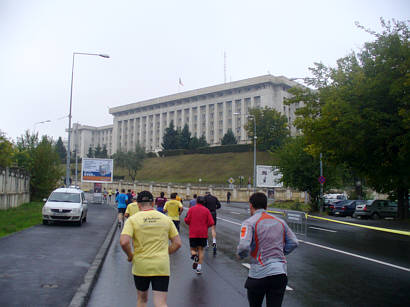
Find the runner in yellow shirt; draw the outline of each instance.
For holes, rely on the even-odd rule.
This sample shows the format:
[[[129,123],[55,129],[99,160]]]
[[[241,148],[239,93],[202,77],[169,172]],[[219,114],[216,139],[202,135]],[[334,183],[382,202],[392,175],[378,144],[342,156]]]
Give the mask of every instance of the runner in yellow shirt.
[[[141,191],[136,198],[141,212],[130,217],[126,222],[120,237],[120,244],[123,250],[126,254],[129,262],[132,262],[132,272],[137,290],[137,306],[146,306],[148,299],[148,290],[151,283],[152,285],[153,297],[155,306],[166,306],[166,302],[169,282],[170,268],[169,254],[172,254],[180,248],[182,244],[176,228],[171,219],[160,212],[154,210],[154,199],[152,195],[149,191]],[[133,248],[131,246],[131,239]]]
[[[180,217],[180,216],[183,211],[183,206],[181,202],[176,199],[177,193],[171,193],[171,199],[166,202],[163,209],[164,213],[168,213],[167,214],[173,221],[178,231],[179,231]]]
[[[139,208],[137,201],[137,196],[134,196],[132,200],[132,203],[129,204],[126,209],[125,214],[124,213],[125,218],[129,218],[129,217],[134,215],[136,213],[140,211]]]

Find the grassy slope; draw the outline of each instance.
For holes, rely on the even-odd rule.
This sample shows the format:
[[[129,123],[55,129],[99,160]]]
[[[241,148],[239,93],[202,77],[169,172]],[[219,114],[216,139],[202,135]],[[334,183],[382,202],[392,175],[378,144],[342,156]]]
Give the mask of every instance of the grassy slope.
[[[42,208],[45,203],[39,202],[30,202],[32,203],[27,203],[15,208],[4,210],[0,210],[0,238],[14,232],[19,231],[24,229],[41,223],[42,221]]]
[[[203,183],[227,183],[227,180],[232,176],[238,184],[238,176],[244,176],[247,184],[247,177],[252,176],[253,168],[253,152],[246,152],[244,153],[201,154],[191,155],[184,155],[160,158],[147,158],[144,162],[143,168],[137,173],[137,180],[142,181],[168,182],[181,183],[197,183],[200,177]],[[268,152],[257,152],[257,164],[264,165],[271,165],[272,159]],[[116,169],[115,175],[127,175],[126,170]]]

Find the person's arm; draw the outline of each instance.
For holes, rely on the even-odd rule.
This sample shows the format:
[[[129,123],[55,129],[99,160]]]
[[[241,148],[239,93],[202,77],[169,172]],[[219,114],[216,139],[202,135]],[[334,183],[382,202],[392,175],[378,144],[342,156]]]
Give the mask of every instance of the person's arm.
[[[131,245],[131,238],[129,235],[125,234],[121,234],[120,239],[120,244],[123,251],[124,251],[128,258],[128,261],[131,262],[133,258],[133,255]]]
[[[284,254],[286,255],[292,252],[299,244],[298,240],[296,236],[286,223],[285,226],[285,237]]]
[[[243,259],[249,255],[251,248],[254,230],[252,226],[245,221],[241,226],[240,240],[237,249],[237,255],[239,259]]]
[[[171,243],[168,248],[169,254],[172,254],[176,252],[182,245],[182,243],[179,235],[173,236],[175,237],[170,238]]]
[[[215,197],[216,201],[216,209],[220,209],[221,208],[221,204],[218,199],[218,198]]]
[[[191,219],[191,210],[189,209],[185,218],[184,219],[185,223],[188,225],[190,225]]]
[[[167,204],[166,202],[163,208],[163,212],[166,213],[167,213]]]
[[[181,202],[178,211],[179,209],[179,215],[181,215],[184,209],[182,204]]]

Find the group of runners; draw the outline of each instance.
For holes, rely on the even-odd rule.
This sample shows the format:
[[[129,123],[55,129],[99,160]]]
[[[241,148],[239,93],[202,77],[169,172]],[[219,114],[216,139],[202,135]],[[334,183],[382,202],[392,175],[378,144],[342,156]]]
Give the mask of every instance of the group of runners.
[[[118,205],[118,224],[121,229],[120,244],[127,257],[128,261],[132,263],[132,272],[137,292],[137,306],[146,306],[148,301],[148,290],[151,283],[153,294],[153,301],[155,306],[166,306],[170,272],[170,264],[169,255],[177,251],[182,245],[179,234],[180,222],[180,217],[184,209],[182,202],[177,193],[171,193],[169,200],[163,192],[156,198],[148,191],[143,191],[132,197],[132,202],[126,206],[128,197],[124,190],[120,191],[116,198]],[[253,193],[249,200],[250,217],[242,223],[237,254],[238,260],[251,256],[249,275],[246,284],[249,306],[261,306],[265,296],[267,306],[280,306],[282,302],[287,283],[285,255],[291,252],[298,244],[296,237],[284,221],[266,212],[267,206],[267,198],[265,193]],[[190,257],[192,261],[192,268],[196,274],[201,275],[205,248],[208,246],[208,232],[211,227],[213,249],[216,254],[216,231],[215,226],[217,221],[216,210],[221,207],[219,200],[209,192],[202,196],[195,195],[189,202],[189,209],[183,221],[189,226]],[[128,218],[124,225],[124,217]]]

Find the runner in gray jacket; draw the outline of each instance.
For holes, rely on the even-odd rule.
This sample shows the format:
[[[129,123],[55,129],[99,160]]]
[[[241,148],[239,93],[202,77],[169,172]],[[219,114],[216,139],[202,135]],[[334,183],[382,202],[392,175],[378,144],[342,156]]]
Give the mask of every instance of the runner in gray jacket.
[[[266,306],[281,306],[287,283],[287,276],[286,255],[293,251],[298,245],[298,241],[295,235],[286,223],[281,219],[266,212],[267,204],[267,196],[263,193],[255,193],[249,198],[250,206],[250,211],[252,216],[243,222],[241,228],[240,241],[237,250],[237,256],[242,259],[250,255],[252,256],[248,278],[245,284],[248,294],[248,300],[251,307],[256,306],[262,306],[263,300],[266,294]]]

